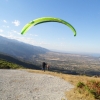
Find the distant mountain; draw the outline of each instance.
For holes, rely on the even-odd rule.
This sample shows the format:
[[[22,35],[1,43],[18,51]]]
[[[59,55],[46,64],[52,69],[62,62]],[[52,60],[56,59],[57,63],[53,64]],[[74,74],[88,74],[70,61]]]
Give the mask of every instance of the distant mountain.
[[[35,56],[39,54],[45,54],[45,53],[50,51],[46,49],[38,46],[35,46],[21,42],[13,39],[10,39],[0,36],[0,53],[2,53],[10,55],[14,57],[21,58],[19,59],[26,60],[30,60],[35,54]]]

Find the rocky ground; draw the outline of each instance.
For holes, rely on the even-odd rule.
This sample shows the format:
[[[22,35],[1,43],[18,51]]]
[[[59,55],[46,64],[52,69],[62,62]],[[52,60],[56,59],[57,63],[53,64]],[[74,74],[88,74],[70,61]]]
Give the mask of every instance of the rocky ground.
[[[48,75],[44,74],[32,73],[26,72],[28,71],[18,70],[0,69],[0,100],[63,100],[61,99],[67,100],[67,98],[65,96],[65,91],[67,91],[74,87],[74,86],[70,84],[64,80],[55,76]]]

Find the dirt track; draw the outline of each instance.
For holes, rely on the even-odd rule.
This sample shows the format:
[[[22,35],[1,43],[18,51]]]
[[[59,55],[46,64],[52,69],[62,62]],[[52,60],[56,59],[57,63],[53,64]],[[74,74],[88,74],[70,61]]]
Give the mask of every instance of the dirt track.
[[[30,73],[26,71],[14,70],[0,69],[0,100],[59,100],[63,99],[68,100],[64,98],[66,97],[65,96],[64,92],[67,90],[71,90],[69,89],[74,87],[73,86],[64,80],[54,76],[42,74],[32,73]]]

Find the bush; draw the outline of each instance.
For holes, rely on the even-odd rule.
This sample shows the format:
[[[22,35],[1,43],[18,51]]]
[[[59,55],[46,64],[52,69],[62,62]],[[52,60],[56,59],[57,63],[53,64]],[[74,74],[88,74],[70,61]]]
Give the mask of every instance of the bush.
[[[93,80],[91,81],[87,81],[86,86],[87,89],[96,99],[100,99],[100,82],[99,81],[95,81]]]
[[[85,87],[85,91],[86,90],[93,95],[94,98],[100,100],[100,81],[90,80],[92,81],[87,81],[87,83],[85,85],[83,82],[79,82],[77,85],[77,88],[81,88],[79,89],[84,90]],[[83,89],[83,87],[84,87],[84,88]]]
[[[20,68],[24,68],[24,67],[17,64],[6,61],[7,60],[0,59],[0,69],[15,69]]]
[[[79,82],[77,85],[78,88],[82,88],[86,85],[82,82]]]

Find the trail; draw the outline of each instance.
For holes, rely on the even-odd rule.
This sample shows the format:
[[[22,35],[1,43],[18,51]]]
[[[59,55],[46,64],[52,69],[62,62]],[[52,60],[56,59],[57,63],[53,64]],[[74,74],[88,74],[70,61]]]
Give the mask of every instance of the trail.
[[[65,91],[67,91],[74,87],[74,86],[70,84],[64,80],[58,77],[50,75],[34,73],[30,73],[26,71],[21,70],[1,69],[0,70],[0,100],[59,100],[63,99],[67,100],[65,96]]]

